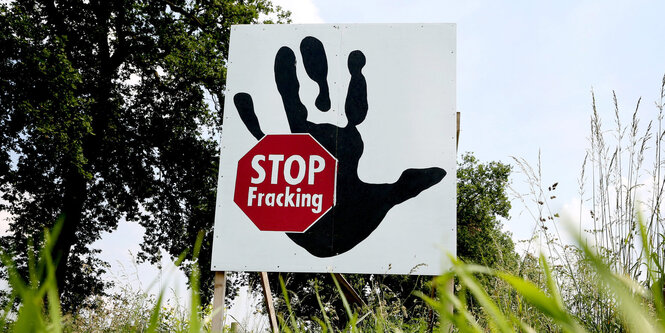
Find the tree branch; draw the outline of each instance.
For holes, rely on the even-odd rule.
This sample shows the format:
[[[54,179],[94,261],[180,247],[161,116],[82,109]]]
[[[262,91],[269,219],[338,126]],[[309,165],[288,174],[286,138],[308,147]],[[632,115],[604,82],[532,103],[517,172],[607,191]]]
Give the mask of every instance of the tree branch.
[[[194,22],[201,28],[205,28],[202,22],[194,15],[183,8],[173,3],[172,1],[168,0],[163,0],[163,2],[167,4],[173,11],[183,15],[187,17]]]
[[[118,13],[115,19],[114,25],[118,41],[118,45],[116,50],[110,58],[110,61],[112,68],[117,68],[123,63],[125,59],[129,54],[127,36],[126,30],[124,28],[127,22],[127,10],[125,5],[121,4],[118,8]]]

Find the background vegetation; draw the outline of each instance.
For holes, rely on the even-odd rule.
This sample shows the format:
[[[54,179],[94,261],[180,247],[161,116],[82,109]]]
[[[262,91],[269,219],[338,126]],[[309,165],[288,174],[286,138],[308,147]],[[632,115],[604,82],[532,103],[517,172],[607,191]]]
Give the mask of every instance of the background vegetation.
[[[231,1],[73,1],[63,2],[18,0],[0,4],[0,210],[11,213],[10,234],[0,238],[2,258],[0,274],[12,287],[1,296],[0,330],[23,332],[133,331],[196,332],[210,329],[212,277],[209,266],[218,151],[215,137],[221,123],[230,24],[260,22],[260,16],[271,15],[277,22],[288,21],[288,15],[265,0]],[[430,329],[468,331],[665,331],[665,303],[663,299],[665,228],[660,210],[665,189],[662,152],[665,130],[662,126],[665,92],[665,77],[653,120],[640,115],[640,101],[626,120],[615,95],[613,125],[606,127],[593,99],[588,152],[583,162],[579,182],[580,198],[579,226],[566,228],[554,210],[558,183],[544,179],[540,168],[516,157],[514,167],[529,183],[529,192],[516,194],[533,220],[534,235],[525,252],[517,253],[509,234],[503,233],[501,221],[509,219],[509,177],[514,168],[499,162],[480,163],[471,153],[462,156],[458,164],[458,258],[452,258],[454,270],[433,280],[415,276],[347,275],[367,304],[363,308],[350,305],[333,279],[323,274],[275,274],[270,277],[283,331],[426,331]],[[101,277],[108,265],[95,257],[99,251],[89,247],[103,232],[114,230],[121,219],[140,223],[147,229],[140,258],[156,263],[163,248],[190,277],[192,294],[186,309],[176,304],[163,304],[163,294],[155,296],[122,284],[114,293]],[[255,283],[253,275],[241,275],[229,281]],[[452,294],[445,286],[454,283]],[[232,298],[236,289],[228,285]],[[574,242],[563,241],[572,234]]]
[[[256,23],[269,14],[278,21],[287,21],[289,15],[266,0],[220,1],[159,0],[79,1],[17,0],[0,3],[0,196],[0,210],[10,214],[9,234],[0,238],[1,248],[13,254],[20,276],[28,277],[27,252],[43,246],[43,228],[50,228],[58,216],[63,216],[61,233],[52,245],[56,278],[63,307],[69,311],[87,303],[89,293],[103,295],[109,286],[101,277],[109,265],[96,257],[100,250],[89,247],[102,233],[114,231],[121,220],[140,223],[146,231],[138,258],[157,264],[164,249],[174,260],[194,242],[199,231],[205,230],[201,260],[209,263],[210,258],[219,148],[215,139],[221,126],[229,39],[231,25]],[[207,300],[212,289],[212,273],[206,270],[202,273],[203,297]],[[192,270],[191,257],[180,266],[186,273]]]

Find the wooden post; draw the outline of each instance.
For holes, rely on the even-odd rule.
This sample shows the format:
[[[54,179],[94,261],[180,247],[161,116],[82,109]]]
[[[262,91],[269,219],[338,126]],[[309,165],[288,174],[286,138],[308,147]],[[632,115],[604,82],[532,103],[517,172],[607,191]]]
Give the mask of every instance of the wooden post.
[[[212,319],[212,325],[211,332],[216,333],[223,333],[224,306],[225,298],[226,276],[224,271],[216,271],[215,274],[214,283],[213,306],[213,311],[214,315]]]
[[[333,273],[333,277],[340,285],[341,289],[348,301],[350,301],[360,307],[361,309],[366,306],[365,302],[364,302],[359,295],[342,274],[338,273]]]
[[[279,328],[277,320],[272,296],[271,291],[268,280],[267,272],[260,272],[261,282],[263,289],[264,298],[268,312],[270,324],[273,333],[279,333]]]
[[[215,273],[214,284],[213,307],[214,315],[212,319],[212,324],[211,333],[223,333],[224,307],[226,280],[225,272],[219,271]],[[279,332],[279,327],[277,321],[272,297],[270,287],[268,283],[267,272],[260,272],[261,281],[264,297],[268,311],[271,329],[273,333]],[[233,324],[232,326],[232,332],[233,330]]]
[[[456,114],[456,150],[457,152],[459,142],[460,132],[460,119],[461,115],[459,111]],[[445,287],[448,291],[449,294],[454,294],[454,279],[450,279]],[[446,312],[447,311],[453,313],[454,309],[452,303],[447,306]],[[448,325],[449,325],[445,330],[445,331],[452,332],[453,326],[451,321]]]
[[[460,132],[460,119],[461,115],[460,112],[456,112],[456,151],[458,148]],[[433,310],[434,309],[430,308],[428,319],[428,332],[433,332],[434,319]],[[450,294],[454,293],[454,279],[451,279],[445,287]],[[436,285],[434,279],[431,287],[430,298],[433,299],[436,295]],[[446,331],[451,332],[453,327],[451,323],[449,323],[449,327],[442,330],[442,331]],[[452,304],[449,304],[447,311],[452,313],[454,309]]]
[[[460,112],[456,112],[456,125],[457,123],[456,132],[456,151],[458,146],[459,141],[460,131]]]
[[[445,286],[448,290],[450,294],[453,294],[454,292],[454,279],[450,279],[447,286]],[[447,308],[446,311],[450,312],[448,313],[453,313],[454,309],[453,305],[454,304],[450,303]],[[448,326],[445,330],[445,331],[450,332],[452,332],[453,326],[451,321],[450,323],[449,321]]]

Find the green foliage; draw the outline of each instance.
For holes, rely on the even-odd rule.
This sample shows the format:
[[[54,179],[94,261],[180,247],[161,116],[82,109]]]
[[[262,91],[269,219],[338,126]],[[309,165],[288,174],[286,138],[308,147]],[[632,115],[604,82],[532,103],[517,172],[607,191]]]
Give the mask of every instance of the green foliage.
[[[585,326],[568,303],[563,300],[561,288],[545,256],[541,255],[538,261],[538,273],[543,276],[540,282],[503,270],[467,263],[452,257],[453,269],[433,281],[438,285],[438,300],[418,293],[439,315],[438,331],[448,332],[451,324],[457,332],[532,332],[555,331],[571,332],[606,331],[608,327]],[[37,255],[31,255],[29,261],[30,280],[26,281],[22,279],[9,255],[2,253],[5,266],[9,269],[12,294],[19,302],[18,311],[13,312],[9,306],[0,315],[0,329],[12,332],[63,332],[96,331],[122,332],[131,331],[160,332],[209,332],[210,326],[211,307],[201,308],[198,299],[198,291],[193,289],[190,310],[175,310],[171,307],[162,306],[162,293],[156,299],[141,292],[123,292],[112,298],[98,296],[97,300],[105,304],[71,315],[61,316],[55,276],[55,267],[49,256],[58,233],[60,222],[52,233],[45,232],[44,246]],[[665,273],[659,263],[658,255],[651,243],[647,228],[639,217],[638,226],[645,270],[650,272],[648,279],[642,283],[614,271],[612,265],[578,236],[577,241],[582,258],[589,266],[595,277],[594,288],[605,288],[615,301],[617,318],[615,331],[658,332],[665,330],[665,314],[662,277]],[[279,317],[280,331],[287,332],[319,331],[324,332],[427,332],[427,324],[423,321],[403,322],[400,317],[384,311],[385,303],[361,309],[351,307],[338,283],[333,279],[334,287],[342,302],[348,321],[340,325],[331,321],[329,316],[331,309],[320,300],[316,283],[315,288],[321,317],[300,317],[295,315],[293,302],[284,280],[280,277],[280,288],[286,309]],[[504,294],[498,297],[480,281],[479,276],[487,276],[502,282]],[[192,255],[195,261],[204,236],[202,232],[196,242]],[[457,279],[459,289],[454,291],[445,288],[453,279]],[[197,286],[196,280],[199,276],[196,268],[190,276],[192,286]],[[467,295],[472,295],[479,307],[469,307]]]
[[[438,311],[442,319],[441,330],[451,324],[460,332],[483,332],[487,330],[502,332],[524,331],[529,332],[551,331],[580,332],[595,331],[601,327],[583,327],[579,319],[562,299],[560,287],[555,278],[544,255],[541,255],[539,260],[544,279],[544,286],[507,272],[494,270],[487,267],[467,264],[453,258],[454,265],[452,271],[437,278],[437,283],[444,284],[457,276],[463,289],[469,290],[480,302],[485,321],[483,325],[465,304],[464,292],[454,293],[445,289],[439,289],[439,301],[423,295],[427,302]],[[662,283],[654,276],[663,276],[663,270],[658,265],[657,255],[649,243],[649,236],[645,225],[640,218],[639,227],[642,241],[641,246],[645,255],[643,263],[653,275],[645,284],[653,286],[649,289],[645,288],[638,282],[612,270],[613,264],[606,261],[579,236],[577,240],[579,249],[583,252],[583,260],[588,262],[596,277],[595,288],[606,288],[617,304],[618,325],[612,330],[640,332],[656,332],[665,330],[664,319]],[[506,308],[488,295],[474,275],[477,274],[493,276],[509,284],[513,291],[513,295],[524,303],[518,308]],[[541,327],[542,321],[531,321],[521,313],[526,305],[532,306],[542,317],[553,323],[554,327]]]
[[[260,15],[276,14],[278,21],[288,20],[288,14],[274,8],[269,0],[224,0],[220,1],[176,0],[68,1],[16,0],[0,4],[0,196],[0,210],[10,213],[10,234],[0,239],[1,247],[16,254],[16,268],[22,277],[28,277],[28,239],[34,239],[41,248],[44,228],[59,215],[64,216],[60,237],[52,246],[63,306],[68,311],[85,304],[88,294],[102,293],[109,285],[100,278],[108,265],[95,257],[99,250],[89,246],[105,232],[114,231],[121,220],[138,222],[147,229],[139,258],[153,262],[159,261],[160,249],[165,249],[174,259],[195,241],[199,230],[205,230],[200,260],[205,263],[210,261],[218,156],[217,136],[222,120],[228,44],[231,25],[257,23]],[[207,301],[212,285],[212,273],[205,269],[201,274],[202,298]],[[195,268],[186,263],[182,268],[189,273]]]
[[[335,322],[330,320],[329,315],[335,310],[320,301],[318,290],[318,284],[315,284],[315,294],[319,302],[319,313],[323,319],[317,316],[309,316],[301,317],[295,314],[294,309],[300,304],[292,302],[291,296],[297,294],[287,289],[284,280],[280,275],[279,279],[282,295],[281,300],[285,300],[286,312],[278,314],[279,330],[285,332],[306,332],[310,331],[333,332],[427,332],[427,323],[423,320],[405,322],[402,311],[397,315],[385,309],[386,305],[391,306],[385,303],[362,308],[354,307],[349,303],[336,279],[331,278],[333,287],[343,304],[343,311],[348,320],[344,322]]]
[[[507,189],[511,167],[500,162],[491,162],[482,164],[471,154],[463,154],[457,170],[457,255],[463,260],[492,267],[515,268],[517,263],[517,256],[509,233],[504,233],[499,218],[509,218],[509,212],[511,205],[507,195]]]
[[[605,289],[615,305],[615,321],[602,326],[587,325],[579,316],[573,304],[566,303],[563,298],[562,287],[544,254],[538,258],[536,266],[522,271],[534,270],[541,279],[533,280],[534,274],[530,273],[521,276],[514,272],[466,263],[457,258],[451,258],[454,269],[434,279],[438,287],[438,299],[432,298],[421,292],[417,292],[439,315],[438,331],[449,332],[452,324],[454,332],[581,332],[610,331],[659,332],[665,330],[665,302],[662,277],[665,273],[659,263],[659,256],[651,244],[648,229],[640,218],[638,224],[643,255],[643,267],[650,273],[647,281],[639,282],[613,270],[613,264],[600,255],[578,235],[577,242],[581,261],[585,262],[594,277],[593,284],[597,290]],[[324,331],[368,331],[423,332],[426,326],[408,326],[389,316],[382,316],[379,306],[354,311],[346,303],[345,309],[350,319],[345,326],[336,326],[326,319],[314,321],[320,326],[309,329]],[[281,330],[291,332],[301,332],[307,329],[302,319],[293,314],[292,306],[288,305],[288,320],[281,320]],[[495,295],[481,279],[500,281],[503,294]],[[282,292],[288,304],[290,294],[282,282]],[[478,306],[468,306],[469,294],[478,302]],[[458,285],[455,290],[444,288],[457,279]],[[324,317],[329,311],[321,302],[320,309]],[[531,259],[527,259],[524,265],[532,265]],[[363,322],[363,317],[376,319]],[[338,290],[340,297],[344,299],[342,292]]]

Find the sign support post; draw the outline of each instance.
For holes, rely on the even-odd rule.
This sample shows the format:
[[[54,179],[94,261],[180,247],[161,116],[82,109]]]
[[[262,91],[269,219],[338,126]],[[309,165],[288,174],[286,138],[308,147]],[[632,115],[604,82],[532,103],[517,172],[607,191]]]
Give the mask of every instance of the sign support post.
[[[215,272],[213,302],[213,314],[211,332],[216,333],[223,333],[224,307],[226,280],[226,273],[222,271]],[[279,328],[274,307],[274,304],[268,280],[267,272],[260,272],[261,282],[264,298],[268,312],[271,329],[273,333],[279,332]]]
[[[268,281],[268,277],[267,272],[260,272],[261,280],[261,284],[263,288],[263,292],[264,298],[268,312],[269,319],[272,332],[277,333],[279,332],[279,328],[277,320],[272,296],[270,287]]]
[[[346,298],[361,308],[365,307],[366,305],[354,288],[351,285],[342,274],[338,273],[333,273],[333,278],[339,283],[343,293]]]
[[[215,333],[219,333],[223,332],[224,307],[225,295],[226,280],[226,276],[225,272],[221,271],[215,272],[214,282],[213,305],[213,314],[211,332]]]
[[[461,118],[460,112],[456,112],[456,151],[458,148],[460,133],[460,116]],[[433,309],[430,309],[428,320],[428,332],[432,333],[434,322]],[[445,287],[450,294],[454,293],[454,279],[451,279]],[[436,295],[436,285],[433,280],[431,289],[430,298],[434,299]],[[452,304],[451,303],[446,310],[451,313],[454,311]],[[444,329],[444,331],[452,332],[452,324],[447,328],[449,329]]]

